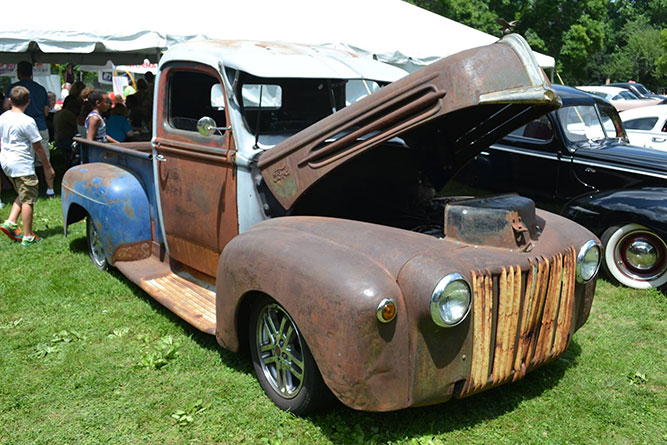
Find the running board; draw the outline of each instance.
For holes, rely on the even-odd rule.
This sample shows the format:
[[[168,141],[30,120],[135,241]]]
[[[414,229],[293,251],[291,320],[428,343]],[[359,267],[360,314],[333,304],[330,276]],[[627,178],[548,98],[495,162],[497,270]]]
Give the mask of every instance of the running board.
[[[216,319],[215,314],[215,292],[211,286],[188,274],[179,275],[171,270],[170,265],[159,261],[158,257],[152,256],[146,259],[135,261],[118,261],[113,265],[131,281],[172,312],[196,328],[206,333],[214,335]]]

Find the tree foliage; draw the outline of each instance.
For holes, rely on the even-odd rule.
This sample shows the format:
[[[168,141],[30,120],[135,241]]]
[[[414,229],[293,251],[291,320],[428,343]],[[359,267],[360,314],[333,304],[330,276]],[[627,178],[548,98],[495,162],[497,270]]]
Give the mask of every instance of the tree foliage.
[[[667,83],[667,0],[539,0],[411,0],[412,3],[485,32],[500,36],[501,29],[494,19],[501,17],[508,21],[521,20],[514,30],[525,36],[530,45],[536,50],[553,56],[557,62],[557,68],[567,83],[573,85],[605,82],[607,78],[613,81],[636,80],[655,90]]]

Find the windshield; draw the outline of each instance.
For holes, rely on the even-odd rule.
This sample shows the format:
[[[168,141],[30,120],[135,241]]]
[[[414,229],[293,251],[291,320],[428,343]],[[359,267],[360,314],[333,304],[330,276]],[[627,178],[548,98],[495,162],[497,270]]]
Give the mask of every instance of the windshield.
[[[568,141],[579,146],[583,144],[598,144],[605,139],[609,138],[614,139],[627,139],[617,112],[611,106],[600,104],[599,113],[595,105],[581,105],[565,107],[558,109],[557,113],[562,123],[565,136]]]
[[[608,138],[614,138],[628,142],[628,138],[623,126],[622,121],[616,109],[612,105],[606,104],[598,104],[598,109],[605,130]]]
[[[613,100],[635,100],[639,99],[639,96],[638,96],[634,93],[628,90],[624,90],[620,92],[619,93],[619,94],[614,97],[613,96]]]
[[[246,126],[252,134],[268,135],[273,134],[293,134],[306,128],[350,104],[363,98],[380,88],[379,84],[373,81],[353,79],[306,79],[284,78],[259,78],[243,73],[236,91]]]

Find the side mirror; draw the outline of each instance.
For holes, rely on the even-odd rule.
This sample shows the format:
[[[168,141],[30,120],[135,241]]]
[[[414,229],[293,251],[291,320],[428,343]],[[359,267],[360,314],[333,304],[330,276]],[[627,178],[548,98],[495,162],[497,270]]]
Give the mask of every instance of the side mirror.
[[[215,131],[219,131],[221,135],[225,131],[231,129],[231,127],[217,127],[214,119],[205,116],[200,119],[197,123],[197,129],[200,134],[204,136],[209,136],[215,132]]]

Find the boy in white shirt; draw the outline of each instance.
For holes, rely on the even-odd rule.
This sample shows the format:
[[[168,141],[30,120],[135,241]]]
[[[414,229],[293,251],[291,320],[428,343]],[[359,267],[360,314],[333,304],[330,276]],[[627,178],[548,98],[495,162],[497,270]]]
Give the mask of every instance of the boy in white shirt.
[[[41,143],[41,136],[34,119],[23,113],[30,102],[30,92],[26,87],[16,86],[11,90],[9,100],[12,106],[10,110],[0,115],[0,163],[4,172],[12,184],[18,195],[12,206],[8,219],[0,227],[0,231],[4,232],[12,241],[21,241],[22,246],[28,246],[37,243],[41,239],[32,231],[33,213],[33,207],[38,195],[38,180],[34,168],[34,159],[36,154],[42,163],[47,181],[51,182],[55,174]],[[20,213],[23,224],[23,235],[17,223]]]

